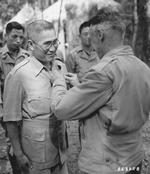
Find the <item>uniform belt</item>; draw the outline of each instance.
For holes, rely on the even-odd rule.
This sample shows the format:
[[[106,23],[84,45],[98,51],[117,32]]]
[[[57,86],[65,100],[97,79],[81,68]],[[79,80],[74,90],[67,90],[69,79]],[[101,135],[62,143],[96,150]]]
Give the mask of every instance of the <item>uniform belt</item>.
[[[57,121],[52,119],[53,120],[49,119],[42,120],[36,119],[23,119],[23,126],[27,126],[25,125],[29,126],[38,127],[55,127],[57,125]]]

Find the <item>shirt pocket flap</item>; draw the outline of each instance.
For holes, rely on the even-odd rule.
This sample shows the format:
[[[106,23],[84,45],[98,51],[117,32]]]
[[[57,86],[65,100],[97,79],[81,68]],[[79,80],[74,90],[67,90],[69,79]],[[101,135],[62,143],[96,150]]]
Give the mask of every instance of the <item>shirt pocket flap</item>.
[[[39,116],[40,115],[49,115],[51,112],[51,107],[50,109],[51,103],[51,99],[50,97],[36,96],[32,96],[28,97],[27,105],[30,115],[32,118],[35,117]]]

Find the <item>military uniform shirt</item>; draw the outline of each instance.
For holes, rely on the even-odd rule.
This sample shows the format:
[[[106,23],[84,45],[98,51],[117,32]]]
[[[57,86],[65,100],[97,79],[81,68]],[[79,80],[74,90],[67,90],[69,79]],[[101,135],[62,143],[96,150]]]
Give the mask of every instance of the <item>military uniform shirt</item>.
[[[84,135],[81,140],[82,144],[82,149],[79,158],[79,168],[83,171],[89,173],[97,174],[101,173],[105,174],[124,173],[119,171],[120,167],[135,167],[144,159],[144,152],[142,146],[142,138],[140,132],[142,126],[148,118],[150,109],[150,69],[140,60],[134,56],[132,49],[128,46],[122,46],[108,52],[100,61],[96,66],[92,67],[84,77],[81,84],[72,88],[68,92],[66,89],[66,85],[64,79],[57,79],[54,83],[54,87],[52,96],[52,109],[59,120],[69,120],[84,119],[84,125],[83,129]]]
[[[51,103],[51,71],[44,66],[34,57],[31,56],[15,66],[12,70],[7,76],[5,81],[4,94],[4,114],[3,118],[4,122],[15,121],[22,121],[21,141],[23,150],[27,155],[32,162],[32,165],[36,168],[41,170],[50,168],[55,165],[59,163],[60,159],[63,161],[66,159],[65,152],[66,145],[65,142],[65,125],[60,121],[58,122],[56,118],[52,112],[50,107]],[[60,148],[58,142],[59,142],[61,146]],[[58,153],[60,149],[60,154]]]
[[[12,69],[15,65],[19,63],[27,57],[29,56],[29,53],[25,50],[21,48],[20,49],[18,53],[17,57],[13,58],[10,54],[7,46],[6,44],[0,51],[0,88],[1,86],[0,92],[0,103],[2,103],[2,95],[1,93],[3,93],[4,81],[7,75]]]
[[[97,64],[99,61],[99,60],[98,56],[94,50],[89,54],[83,50],[84,49],[80,46],[76,47],[78,48],[73,49],[69,55],[68,56],[65,62],[68,72],[75,73],[77,74],[79,80],[81,81],[81,79],[85,74],[92,66]]]
[[[52,114],[50,109],[51,97],[51,76],[50,71],[47,70],[38,60],[33,57],[30,57],[19,64],[9,73],[6,79],[4,94],[4,121],[18,121],[24,119],[31,119],[35,118],[42,119],[49,119],[50,115]]]

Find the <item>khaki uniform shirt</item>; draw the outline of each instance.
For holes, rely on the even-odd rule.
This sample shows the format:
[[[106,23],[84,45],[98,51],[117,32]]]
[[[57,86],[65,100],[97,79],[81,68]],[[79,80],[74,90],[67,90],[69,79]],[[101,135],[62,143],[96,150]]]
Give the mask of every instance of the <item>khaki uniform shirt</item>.
[[[2,94],[3,92],[4,81],[7,75],[12,69],[14,66],[23,60],[30,55],[29,54],[27,51],[20,48],[19,52],[18,53],[17,57],[15,57],[15,58],[11,56],[7,46],[6,44],[3,48],[1,48],[0,52],[0,103],[2,103],[2,96],[1,92]]]
[[[18,121],[24,119],[33,119],[37,117],[39,119],[49,119],[49,118],[52,114],[51,109],[50,111],[51,97],[51,76],[50,71],[47,70],[38,60],[33,57],[29,57],[29,58],[25,60],[16,66],[9,74],[6,79],[4,96],[5,106],[5,110],[4,121]],[[9,87],[12,86],[12,88]]]
[[[72,73],[76,73],[80,81],[81,81],[81,79],[85,74],[92,66],[97,64],[99,61],[99,59],[95,51],[92,51],[91,54],[86,53],[81,46],[78,46],[78,47],[72,50],[71,52],[68,56],[65,62],[66,66],[68,71]]]
[[[4,81],[7,75],[12,69],[15,65],[22,61],[29,56],[29,53],[27,51],[20,48],[19,52],[18,53],[17,57],[12,57],[8,49],[7,45],[6,45],[0,49],[0,104],[3,105],[3,93],[4,85]],[[6,136],[2,134],[1,138],[1,142],[0,153],[3,154],[7,154],[6,150],[5,151],[1,149],[9,149],[7,148],[10,147],[9,143],[10,143],[8,138],[4,137]],[[5,167],[8,168],[8,160],[6,160],[7,157],[6,156],[5,160],[2,160]],[[3,116],[3,110],[0,114],[1,119]],[[13,153],[12,148],[11,149],[9,152],[11,154]],[[2,171],[7,173],[3,168]],[[18,122],[18,126],[20,125]],[[7,144],[6,146],[6,142],[7,140]],[[11,89],[11,86],[10,87]]]
[[[127,167],[136,167],[141,162],[144,157],[144,152],[142,146],[142,140],[140,130],[142,126],[148,118],[150,109],[150,70],[148,66],[140,60],[134,56],[132,49],[128,46],[122,46],[107,53],[100,61],[97,65],[91,68],[82,80],[82,83],[77,86],[72,88],[68,92],[66,89],[66,85],[64,79],[57,79],[54,84],[52,103],[52,109],[57,117],[62,120],[69,120],[84,119],[84,128],[82,138],[82,148],[79,159],[79,166],[82,171],[94,174],[112,174],[125,173]]]
[[[15,121],[19,121],[23,120],[22,130],[21,137],[22,146],[24,153],[28,155],[28,156],[35,168],[42,169],[49,168],[55,165],[59,162],[60,158],[58,151],[59,148],[62,153],[66,150],[66,145],[64,140],[65,136],[65,126],[63,122],[57,121],[52,112],[50,107],[51,103],[51,72],[45,67],[34,57],[30,56],[30,57],[26,59],[20,63],[16,65],[8,75],[5,81],[4,96],[4,114],[3,118],[4,122]],[[61,156],[61,161],[65,160],[65,156]]]

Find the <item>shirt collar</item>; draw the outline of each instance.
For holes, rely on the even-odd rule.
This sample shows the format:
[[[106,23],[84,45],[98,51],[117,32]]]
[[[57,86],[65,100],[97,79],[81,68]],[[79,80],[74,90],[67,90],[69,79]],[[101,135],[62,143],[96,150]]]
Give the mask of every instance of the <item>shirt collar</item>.
[[[80,46],[78,47],[78,51],[80,54],[80,58],[81,58],[85,59],[89,61],[93,60],[97,58],[97,55],[95,51],[93,50],[92,50],[90,55],[84,50],[82,46]]]
[[[48,72],[48,69],[43,65],[41,65],[43,64],[39,62],[35,57],[31,56],[30,59],[31,61],[34,65],[34,69],[35,77],[36,77],[40,74],[43,69],[47,70]]]
[[[133,52],[132,48],[130,46],[126,45],[127,46],[123,45],[125,46],[120,46],[114,49],[113,49],[107,53],[103,56],[102,60],[108,60],[106,59],[111,60],[115,59],[119,56],[132,55],[133,56],[134,55]]]
[[[17,56],[14,60],[14,58],[10,56],[9,51],[7,44],[1,49],[2,57],[3,61],[6,63],[15,63],[19,56],[20,57],[22,54],[23,50],[24,49],[20,48]]]

